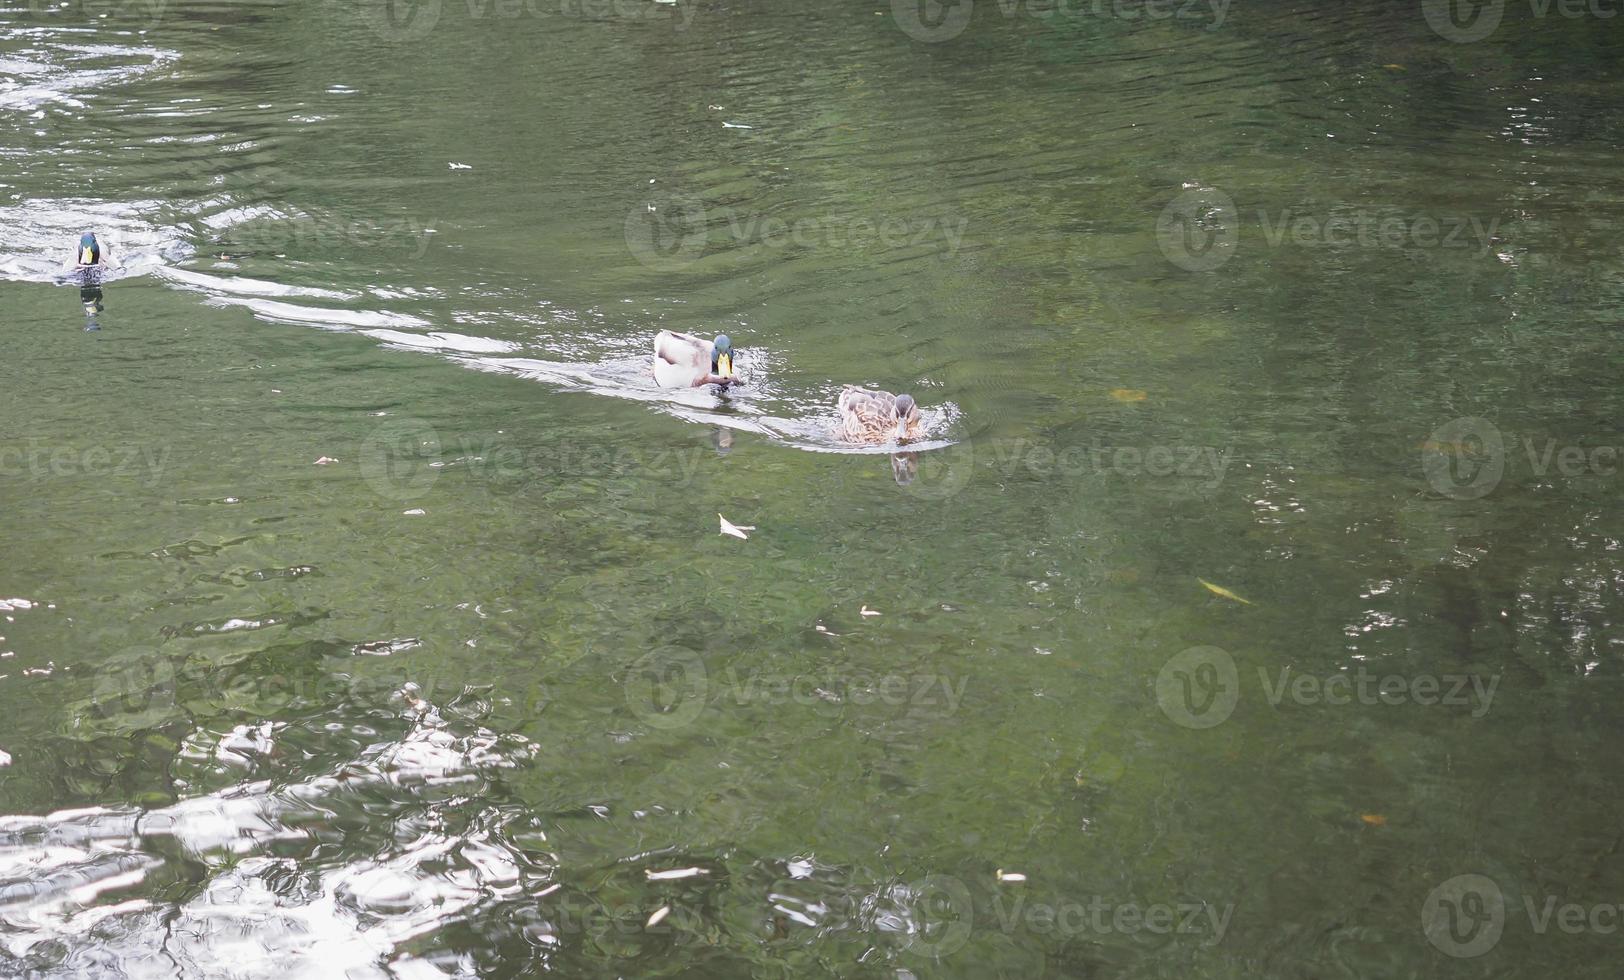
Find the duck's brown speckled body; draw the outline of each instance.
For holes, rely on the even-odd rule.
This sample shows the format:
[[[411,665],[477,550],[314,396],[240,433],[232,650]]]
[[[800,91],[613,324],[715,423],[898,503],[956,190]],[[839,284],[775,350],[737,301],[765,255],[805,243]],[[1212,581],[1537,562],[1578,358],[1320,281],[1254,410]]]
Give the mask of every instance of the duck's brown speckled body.
[[[848,442],[873,445],[908,441],[922,436],[921,412],[911,396],[847,385],[839,396],[838,405],[841,420],[838,431],[840,438]]]

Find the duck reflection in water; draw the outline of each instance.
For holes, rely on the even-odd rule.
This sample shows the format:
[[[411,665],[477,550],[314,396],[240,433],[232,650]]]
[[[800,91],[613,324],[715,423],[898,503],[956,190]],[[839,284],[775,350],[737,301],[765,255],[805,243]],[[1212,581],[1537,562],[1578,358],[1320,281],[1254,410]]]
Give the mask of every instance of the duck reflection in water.
[[[112,264],[109,256],[94,232],[86,231],[81,238],[68,274],[80,286],[80,301],[86,317],[85,330],[92,331],[101,329],[97,318],[105,309],[102,282],[103,271]]]
[[[905,487],[911,485],[918,478],[919,468],[919,452],[901,452],[890,455],[894,478],[897,484]]]
[[[95,331],[101,329],[97,317],[105,308],[103,291],[99,283],[82,282],[80,288],[80,299],[86,319],[84,330],[89,331]]]

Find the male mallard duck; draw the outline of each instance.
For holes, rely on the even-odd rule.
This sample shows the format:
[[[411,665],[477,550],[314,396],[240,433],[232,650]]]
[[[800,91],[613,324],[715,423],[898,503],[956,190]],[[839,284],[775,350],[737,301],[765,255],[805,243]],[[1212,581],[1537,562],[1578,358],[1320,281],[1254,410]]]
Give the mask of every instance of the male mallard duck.
[[[888,392],[847,385],[839,397],[838,404],[841,420],[838,432],[841,438],[849,442],[872,444],[882,444],[893,441],[902,442],[920,437],[922,433],[921,412],[910,395],[894,395]]]
[[[667,388],[695,387],[707,384],[731,384],[737,381],[733,363],[734,354],[729,338],[724,335],[717,336],[713,342],[691,335],[662,330],[655,338],[653,348],[653,374],[657,385]]]
[[[81,237],[76,261],[76,265],[80,267],[91,267],[105,264],[105,254],[99,241],[94,233],[86,231]]]

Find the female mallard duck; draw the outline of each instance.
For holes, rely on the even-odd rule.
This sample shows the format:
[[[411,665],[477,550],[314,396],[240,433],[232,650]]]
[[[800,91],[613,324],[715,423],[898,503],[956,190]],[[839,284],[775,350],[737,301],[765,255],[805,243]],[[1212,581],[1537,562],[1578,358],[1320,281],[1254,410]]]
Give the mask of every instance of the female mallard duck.
[[[900,443],[922,436],[921,412],[910,395],[894,395],[888,392],[847,385],[839,397],[838,404],[841,420],[838,432],[841,438],[851,443],[880,444],[894,441]]]
[[[723,334],[710,341],[691,335],[662,330],[655,338],[653,348],[653,375],[658,386],[666,388],[696,387],[707,384],[727,385],[738,381],[734,369],[734,354],[729,338]]]

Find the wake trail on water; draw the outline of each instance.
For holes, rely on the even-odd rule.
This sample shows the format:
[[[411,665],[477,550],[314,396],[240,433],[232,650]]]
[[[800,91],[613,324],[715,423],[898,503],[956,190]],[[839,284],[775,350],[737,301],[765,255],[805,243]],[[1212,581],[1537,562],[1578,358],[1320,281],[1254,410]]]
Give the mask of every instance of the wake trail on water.
[[[660,390],[650,378],[647,344],[659,327],[651,324],[635,333],[538,301],[524,288],[458,287],[459,296],[547,312],[533,317],[480,308],[446,310],[446,291],[425,285],[332,288],[333,264],[352,265],[362,256],[340,253],[326,263],[310,260],[332,236],[343,239],[366,219],[276,199],[289,175],[275,162],[269,142],[243,138],[246,130],[319,127],[327,120],[302,103],[289,107],[210,105],[193,96],[140,100],[129,91],[147,80],[172,81],[184,59],[176,49],[97,42],[94,30],[49,22],[0,41],[0,131],[41,169],[56,156],[67,172],[40,182],[45,193],[16,193],[0,206],[0,281],[78,284],[72,265],[79,234],[95,230],[111,263],[97,272],[100,286],[143,277],[200,297],[208,307],[242,309],[261,321],[363,335],[390,349],[439,356],[477,371],[511,376],[557,389],[635,401],[684,421],[758,434],[782,445],[813,452],[867,454],[940,449],[957,443],[963,415],[952,402],[926,408],[923,424],[932,437],[905,446],[853,446],[836,438],[838,382],[794,380],[767,350],[745,348],[741,362],[749,381],[721,395],[711,389]],[[176,171],[203,193],[152,193],[116,199],[85,193],[101,186],[174,182]],[[532,344],[445,328],[448,319],[455,324],[495,323],[540,334]],[[539,356],[536,345],[585,355],[577,362]],[[63,145],[61,131],[88,126],[93,135]],[[157,137],[140,120],[161,118],[170,125]],[[389,308],[404,301],[435,308],[412,313]],[[376,280],[376,270],[340,277],[344,281]],[[434,228],[402,226],[424,241]]]

